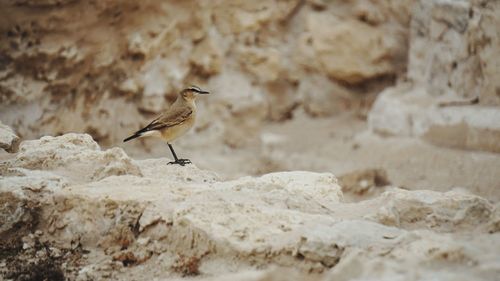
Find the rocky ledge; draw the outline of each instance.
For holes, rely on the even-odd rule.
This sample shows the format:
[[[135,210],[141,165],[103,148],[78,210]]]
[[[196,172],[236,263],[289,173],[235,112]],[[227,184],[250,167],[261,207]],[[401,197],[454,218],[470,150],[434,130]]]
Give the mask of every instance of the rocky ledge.
[[[195,275],[201,280],[377,280],[493,280],[500,274],[500,208],[487,200],[458,189],[443,193],[431,191],[408,191],[393,186],[379,196],[355,203],[346,203],[335,175],[297,171],[276,173],[227,181],[213,172],[200,170],[193,165],[183,167],[167,165],[168,159],[132,160],[119,147],[102,151],[88,134],[67,134],[59,137],[47,137],[21,143],[18,154],[0,165],[0,275],[6,279],[25,280],[38,279],[61,280],[128,280],[179,279]]]

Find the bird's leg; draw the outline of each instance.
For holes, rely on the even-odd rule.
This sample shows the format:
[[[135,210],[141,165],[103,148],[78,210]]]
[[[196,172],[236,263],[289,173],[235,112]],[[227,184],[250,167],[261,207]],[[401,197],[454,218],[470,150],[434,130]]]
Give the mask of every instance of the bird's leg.
[[[188,159],[178,159],[178,158],[171,144],[169,142],[168,144],[169,148],[173,156],[175,161],[170,162],[167,164],[178,164],[182,166],[186,165],[184,164],[189,164],[192,162]]]
[[[178,160],[178,158],[171,144],[169,142],[168,144],[169,148],[175,160],[176,163]]]

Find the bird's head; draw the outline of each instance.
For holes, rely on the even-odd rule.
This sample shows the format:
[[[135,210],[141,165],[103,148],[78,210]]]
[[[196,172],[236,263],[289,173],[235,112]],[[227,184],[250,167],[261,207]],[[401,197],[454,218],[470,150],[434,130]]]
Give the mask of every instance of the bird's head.
[[[187,101],[191,101],[195,100],[198,95],[201,94],[209,94],[209,92],[207,91],[202,90],[198,87],[196,86],[192,86],[185,89],[180,92],[180,96],[185,100]]]

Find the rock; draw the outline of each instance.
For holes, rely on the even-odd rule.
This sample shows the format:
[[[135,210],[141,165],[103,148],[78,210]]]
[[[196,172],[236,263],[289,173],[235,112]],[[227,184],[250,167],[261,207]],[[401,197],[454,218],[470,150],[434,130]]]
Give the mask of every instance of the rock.
[[[90,135],[69,133],[58,137],[45,136],[39,140],[25,141],[20,145],[20,150],[13,161],[12,166],[30,169],[50,170],[63,169],[71,175],[86,180],[98,180],[113,175],[123,175],[127,174],[138,175],[142,175],[140,170],[125,153],[121,148],[113,148],[102,152],[97,144]],[[95,164],[91,166],[81,164],[87,162],[91,162]]]
[[[265,1],[249,2],[197,2],[184,6],[173,0],[154,3],[139,3],[129,0],[118,3],[114,0],[87,5],[80,1],[13,1],[0,4],[1,28],[0,53],[4,54],[0,71],[0,119],[25,139],[38,138],[45,134],[58,135],[68,132],[88,133],[102,145],[113,146],[131,131],[143,126],[169,105],[178,91],[189,85],[194,84],[224,96],[239,96],[239,91],[246,92],[248,87],[239,88],[241,81],[234,82],[234,87],[215,87],[220,81],[237,77],[252,88],[253,98],[262,100],[264,116],[254,110],[233,112],[222,100],[209,99],[218,112],[213,117],[218,120],[215,131],[239,131],[234,134],[201,130],[195,131],[198,141],[209,138],[233,147],[254,145],[255,137],[265,120],[281,121],[291,118],[294,110],[301,106],[300,96],[296,94],[298,83],[311,75],[362,85],[377,92],[388,84],[375,78],[381,76],[392,76],[405,68],[411,1],[354,1],[340,2],[282,1],[274,6]],[[327,109],[317,105],[323,101],[325,105],[336,105],[339,99],[336,94],[358,96],[360,88],[348,88],[334,87],[335,93],[331,95],[324,93],[331,85],[320,83],[308,83],[307,91],[318,94],[307,107],[310,115],[322,115]],[[49,9],[49,13],[26,14],[26,9],[40,10]],[[233,118],[246,123],[240,131]],[[136,142],[136,146],[150,146],[149,142]],[[346,55],[339,55],[339,51],[346,51]],[[379,48],[367,47],[372,43]],[[333,28],[324,28],[333,24]]]
[[[304,108],[306,112],[313,116],[327,116],[344,112],[351,104],[354,97],[353,93],[349,92],[347,89],[339,84],[332,81],[326,77],[318,76],[307,76],[300,83],[297,91],[299,96],[301,96]],[[317,89],[316,85],[324,85],[321,89]]]
[[[37,212],[39,211],[38,206],[35,202],[21,198],[10,192],[4,190],[4,187],[0,187],[2,192],[0,198],[0,220],[2,223],[0,227],[0,236],[1,238],[0,249],[4,251],[22,246],[22,237],[29,234],[38,224],[38,217]]]
[[[394,25],[395,23],[404,24],[409,24],[414,6],[417,1],[411,0],[398,1],[397,3],[388,1],[380,1],[380,2],[368,0],[361,0],[356,3],[353,8],[353,12],[359,20],[369,23],[370,25],[377,26],[384,24],[389,24]]]
[[[327,273],[323,280],[362,280],[372,278],[380,280],[395,280],[404,276],[416,274],[424,278],[435,278],[439,280],[468,280],[472,278],[476,280],[495,280],[493,272],[488,269],[469,265],[474,264],[488,264],[494,262],[495,257],[487,254],[483,255],[478,253],[485,250],[484,245],[478,245],[478,239],[485,239],[483,235],[469,240],[455,239],[448,236],[436,235],[428,231],[423,232],[417,232],[405,233],[398,238],[405,246],[395,249],[390,253],[388,258],[375,252],[369,253],[355,249],[345,254],[337,266]],[[460,268],[469,267],[468,271],[443,269],[450,264],[455,264]],[[438,264],[444,266],[436,271],[429,268],[425,263]],[[409,265],[420,264],[423,265],[417,269]],[[403,275],[400,271],[402,266],[407,269]],[[405,251],[414,251],[410,256]],[[475,245],[470,248],[469,243]]]
[[[69,181],[64,177],[55,174],[51,172],[34,170],[34,171],[22,168],[15,168],[8,171],[11,175],[3,174],[6,178],[1,177],[0,186],[4,191],[8,190],[16,194],[22,194],[22,190],[29,190],[33,192],[55,191],[66,187],[69,185]]]
[[[165,68],[166,61],[162,59],[155,59],[144,65],[140,78],[137,78],[139,84],[138,88],[142,90],[142,97],[139,104],[139,108],[144,111],[160,114],[167,106],[165,95],[173,90],[169,84],[170,72]],[[133,81],[131,85],[134,89]]]
[[[368,192],[373,191],[374,188],[386,186],[390,184],[386,171],[382,169],[365,169],[367,170],[355,171],[339,176],[339,183],[344,193],[352,193],[356,195],[362,195]]]
[[[260,30],[275,21],[284,19],[293,7],[294,3],[292,2],[284,2],[279,5],[272,5],[268,2],[262,1],[250,2],[242,1],[234,5],[225,5],[225,3],[219,3],[210,7],[214,10],[213,12],[217,29],[223,34],[238,34],[246,32],[254,32]]]
[[[492,214],[492,218],[489,224],[488,229],[489,233],[495,233],[500,232],[500,204],[497,203]]]
[[[469,228],[473,228],[483,226],[492,220],[494,207],[488,201],[483,198],[458,191],[451,191],[444,193],[440,193],[422,190],[409,192],[410,191],[394,190],[382,194],[381,197],[385,204],[373,217],[377,221],[386,225],[408,228],[428,227],[437,231],[450,231],[464,227]]]
[[[295,88],[290,82],[284,81],[283,79],[279,79],[275,81],[270,81],[265,88],[267,100],[269,105],[268,112],[268,119],[276,121],[282,121],[292,119],[294,111],[300,104],[299,98],[296,93]]]
[[[241,147],[257,142],[259,129],[263,124],[268,113],[268,104],[263,94],[242,75],[234,73],[233,74],[225,73],[213,78],[209,87],[213,90],[212,100],[206,102],[206,118],[200,118],[198,121],[198,126],[207,130],[207,135],[204,142],[208,143],[212,140],[223,139],[226,144],[231,147]],[[252,118],[247,118],[247,116],[252,116]]]
[[[20,140],[20,138],[13,132],[11,128],[5,125],[0,122],[0,148],[1,148],[8,152],[13,153],[17,152],[19,146]]]
[[[496,27],[500,21],[496,15],[500,9],[500,4],[491,2],[487,8],[479,1],[419,1],[412,18],[410,42],[409,65],[408,75],[410,79],[424,86],[427,92],[433,96],[445,95],[454,98],[468,98],[479,97],[480,103],[486,105],[500,105],[500,99],[496,93],[498,86],[494,77],[498,77],[498,69],[492,66],[498,63],[499,44],[494,44],[498,38],[498,31]],[[492,42],[487,44],[483,42]]]
[[[401,83],[395,87],[384,91],[376,102],[369,116],[369,122],[373,131],[384,134],[420,137],[435,144],[462,149],[472,149],[493,152],[500,152],[500,128],[497,121],[500,117],[498,88],[498,67],[493,67],[499,60],[500,45],[493,43],[498,41],[498,14],[500,10],[500,4],[495,2],[467,1],[417,1],[411,23],[408,77],[411,83]]]
[[[271,48],[267,49],[257,48],[242,47],[239,51],[239,58],[241,66],[247,71],[254,75],[259,81],[265,82],[276,81],[282,74],[282,63],[283,59],[280,53],[277,49]]]
[[[443,107],[439,106],[439,100],[427,94],[422,88],[408,87],[408,85],[400,85],[400,86],[386,90],[379,96],[370,112],[368,120],[371,130],[384,135],[395,135],[420,137],[436,144],[464,149],[471,149],[495,152],[500,152],[500,126],[497,121],[500,117],[500,110],[496,107],[468,106],[457,106]]]
[[[222,66],[222,54],[220,48],[214,40],[209,37],[196,45],[190,58],[190,63],[195,69],[196,73],[202,76],[207,77],[220,73]]]
[[[111,158],[105,165],[101,161],[105,154],[88,135],[68,134],[58,137],[48,137],[23,143],[18,157],[11,162],[0,180],[0,218],[7,223],[0,225],[0,235],[7,237],[10,244],[2,244],[3,249],[13,249],[8,245],[17,245],[16,259],[6,259],[0,256],[0,263],[6,264],[5,277],[25,274],[12,269],[30,270],[29,266],[13,266],[27,260],[33,260],[32,266],[48,262],[59,273],[65,276],[78,276],[81,280],[107,278],[126,279],[136,275],[138,280],[148,280],[152,277],[199,275],[199,280],[244,276],[254,281],[269,275],[278,280],[271,265],[283,267],[283,273],[294,269],[297,280],[316,276],[319,280],[350,280],[357,277],[373,275],[380,279],[391,278],[396,274],[409,277],[398,270],[402,264],[427,276],[434,274],[454,277],[457,270],[464,276],[481,278],[495,275],[498,270],[498,216],[496,208],[486,199],[456,190],[443,193],[423,190],[410,191],[394,188],[371,199],[354,203],[346,203],[336,178],[332,174],[294,171],[274,173],[225,181],[212,172],[200,170],[193,165],[181,166],[165,165],[166,159],[137,160],[131,163],[141,174],[134,174],[134,168],[104,177],[89,177],[91,171],[104,165],[119,166],[129,158]],[[95,258],[84,259],[83,252]],[[366,173],[376,178],[377,171]],[[75,171],[75,160],[79,163]]]
[[[360,82],[380,76],[389,75],[395,73],[395,69],[390,60],[392,50],[397,47],[396,42],[390,42],[391,39],[386,37],[383,31],[361,22],[352,20],[342,21],[328,14],[311,14],[308,19],[308,28],[311,33],[312,45],[316,53],[317,58],[322,68],[331,78],[352,84],[360,83]]]

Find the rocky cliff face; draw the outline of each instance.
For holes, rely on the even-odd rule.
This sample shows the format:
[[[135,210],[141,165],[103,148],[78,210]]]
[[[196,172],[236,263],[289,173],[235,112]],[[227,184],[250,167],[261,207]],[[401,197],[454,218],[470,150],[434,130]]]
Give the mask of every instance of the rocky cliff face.
[[[461,1],[420,1],[415,7],[411,24],[408,77],[417,84],[423,85],[428,93],[433,96],[453,96],[466,99],[478,97],[481,105],[500,106],[500,83],[497,78],[500,74],[498,66],[500,62],[498,55],[500,54],[499,44],[500,4],[496,1]]]
[[[375,104],[370,114],[369,121],[373,130],[382,134],[412,136],[420,137],[433,143],[450,147],[496,152],[500,152],[500,106],[500,88],[498,78],[500,74],[500,50],[499,46],[500,3],[496,1],[422,1],[415,6],[411,23],[408,74],[408,81],[399,83],[396,87],[387,89]]]
[[[59,137],[23,142],[16,157],[2,163],[0,182],[0,274],[7,279],[95,280],[99,279],[128,280],[176,279],[185,276],[200,275],[201,280],[314,280],[345,280],[375,278],[385,280],[415,279],[458,280],[493,280],[499,275],[500,243],[499,208],[483,198],[458,190],[443,193],[430,191],[408,191],[393,187],[380,195],[358,203],[346,203],[336,177],[330,173],[284,172],[227,181],[212,172],[200,170],[192,165],[184,167],[166,165],[168,159],[134,161],[117,148],[102,150],[88,135],[68,134]]]
[[[206,106],[205,118],[216,117],[217,121],[198,124],[198,131],[234,146],[246,145],[265,119],[282,120],[288,118],[296,107],[302,106],[312,115],[326,115],[347,109],[365,106],[381,88],[390,84],[405,68],[410,14],[413,1],[365,1],[208,1],[3,1],[0,5],[0,118],[24,139],[75,131],[88,133],[104,145],[114,143],[166,107],[180,89],[189,84],[197,84],[214,92]]]

